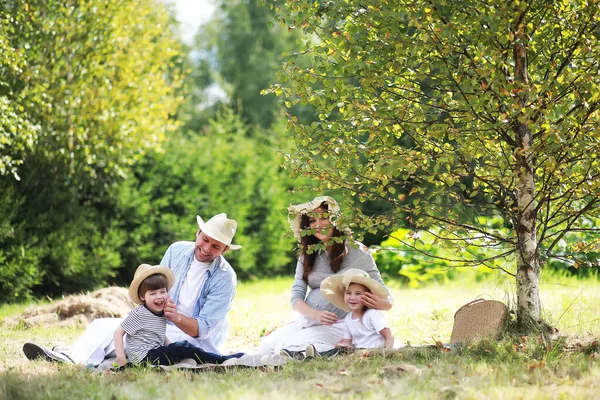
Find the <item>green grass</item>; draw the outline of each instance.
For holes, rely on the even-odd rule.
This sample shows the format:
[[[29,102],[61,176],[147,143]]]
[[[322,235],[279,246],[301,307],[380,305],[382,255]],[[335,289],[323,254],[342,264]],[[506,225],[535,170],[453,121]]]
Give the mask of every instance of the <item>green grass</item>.
[[[30,303],[7,304],[0,307],[0,320],[6,317],[18,315],[27,309],[33,306],[42,306],[50,303],[50,299],[43,299],[43,300]]]
[[[591,344],[600,332],[600,283],[595,280],[580,280],[554,276],[545,278],[541,286],[545,320],[556,326],[564,336],[558,340],[550,340],[546,335],[508,336],[498,342],[484,341],[447,353],[435,349],[407,348],[392,352],[371,351],[333,359],[287,364],[279,369],[234,369],[194,373],[177,371],[167,373],[135,368],[122,372],[95,373],[77,366],[27,361],[20,350],[24,342],[33,341],[50,346],[60,343],[71,343],[85,327],[37,327],[29,329],[0,329],[0,399],[56,399],[75,398],[108,399],[170,398],[185,399],[220,398],[278,399],[337,398],[477,399],[484,398],[498,399],[597,398],[600,391],[600,369],[598,348]],[[461,305],[479,296],[514,303],[512,281],[500,277],[483,283],[456,282],[417,289],[391,288],[396,303],[388,315],[396,340],[416,345],[449,342],[454,313]],[[289,306],[290,279],[273,279],[240,284],[230,315],[231,324],[228,347],[231,351],[256,347],[260,333],[294,318]],[[19,314],[26,305],[0,307],[0,317]]]

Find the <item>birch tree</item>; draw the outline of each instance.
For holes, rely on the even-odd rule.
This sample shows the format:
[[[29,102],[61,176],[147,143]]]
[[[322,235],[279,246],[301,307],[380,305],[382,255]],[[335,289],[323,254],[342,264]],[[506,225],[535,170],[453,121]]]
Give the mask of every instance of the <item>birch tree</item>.
[[[270,89],[290,106],[299,102],[317,107],[319,121],[306,126],[290,116],[289,127],[298,149],[288,155],[287,165],[295,174],[304,174],[321,181],[322,188],[342,190],[348,199],[388,201],[392,212],[371,215],[358,212],[353,218],[365,230],[391,232],[395,226],[410,226],[414,233],[399,240],[419,250],[418,230],[426,230],[436,236],[436,244],[453,248],[457,265],[483,265],[504,270],[516,278],[517,296],[517,322],[526,330],[543,324],[539,294],[540,269],[553,256],[580,265],[576,250],[584,252],[594,249],[594,239],[569,247],[568,235],[585,233],[592,237],[597,232],[592,221],[598,214],[600,167],[595,157],[600,149],[599,114],[600,54],[598,1],[514,1],[510,2],[369,0],[289,1],[279,10],[282,21],[292,30],[300,29],[311,38],[297,54],[311,54],[315,62],[309,69],[297,66],[294,54],[285,62],[277,84]],[[463,249],[475,246],[481,250],[467,253]],[[488,222],[501,218],[501,228]]]

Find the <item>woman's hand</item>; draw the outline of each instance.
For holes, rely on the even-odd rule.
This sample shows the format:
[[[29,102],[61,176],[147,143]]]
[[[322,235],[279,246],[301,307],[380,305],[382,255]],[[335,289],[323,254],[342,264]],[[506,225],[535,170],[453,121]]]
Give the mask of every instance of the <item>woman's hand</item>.
[[[317,311],[316,317],[314,319],[318,322],[324,325],[331,325],[337,322],[338,320],[337,315],[334,313],[327,311]]]
[[[298,300],[293,307],[294,311],[298,312],[303,316],[324,325],[332,325],[338,321],[337,314],[327,311],[318,310],[311,307],[306,302],[302,300]]]
[[[383,298],[374,294],[369,292],[365,292],[360,299],[361,304],[369,308],[373,309],[386,311],[390,309],[392,305],[387,298]]]

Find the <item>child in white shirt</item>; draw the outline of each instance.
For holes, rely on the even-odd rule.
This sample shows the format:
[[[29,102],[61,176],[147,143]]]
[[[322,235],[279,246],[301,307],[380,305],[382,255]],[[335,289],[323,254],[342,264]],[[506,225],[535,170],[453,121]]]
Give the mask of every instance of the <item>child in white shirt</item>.
[[[383,312],[363,306],[359,299],[368,291],[383,297],[387,297],[387,291],[383,285],[371,278],[365,271],[358,269],[349,269],[341,274],[329,276],[321,284],[321,290],[323,297],[339,308],[349,312],[345,318],[345,331],[342,339],[336,344],[337,348],[345,349],[364,348],[378,348],[393,349],[394,337]],[[315,356],[314,346],[308,345],[306,352],[307,357]]]

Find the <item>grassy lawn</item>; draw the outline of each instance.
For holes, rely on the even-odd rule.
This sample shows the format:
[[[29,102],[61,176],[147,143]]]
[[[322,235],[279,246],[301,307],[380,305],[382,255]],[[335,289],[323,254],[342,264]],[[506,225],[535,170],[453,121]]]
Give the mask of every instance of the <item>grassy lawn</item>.
[[[140,369],[115,372],[95,373],[78,366],[28,361],[21,352],[22,344],[31,340],[48,346],[71,343],[85,327],[39,327],[28,329],[0,329],[0,399],[54,399],[77,398],[117,399],[162,398],[192,399],[211,398],[289,399],[326,398],[382,398],[439,399],[521,398],[525,399],[598,398],[600,391],[600,355],[592,340],[600,337],[600,283],[596,280],[581,281],[567,278],[546,277],[541,287],[544,315],[564,336],[556,342],[538,335],[509,336],[498,342],[483,341],[448,353],[426,348],[407,348],[385,353],[375,351],[334,358],[330,361],[320,360],[287,364],[278,370],[236,368],[195,373],[180,371],[166,373]],[[462,305],[480,296],[512,304],[514,290],[509,281],[499,278],[485,283],[460,282],[418,289],[392,288],[395,304],[388,317],[397,342],[418,345],[449,341],[455,311]],[[293,318],[289,305],[290,279],[273,279],[240,284],[230,315],[229,350],[254,349],[262,332]],[[0,318],[19,314],[26,306],[0,306]]]

